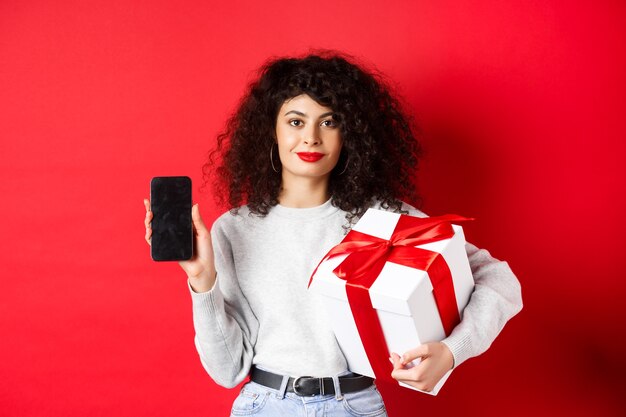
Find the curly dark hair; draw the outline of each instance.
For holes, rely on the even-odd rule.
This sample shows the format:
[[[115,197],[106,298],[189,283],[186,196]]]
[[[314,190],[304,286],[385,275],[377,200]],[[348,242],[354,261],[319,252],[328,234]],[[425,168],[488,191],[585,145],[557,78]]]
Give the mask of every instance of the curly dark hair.
[[[281,185],[281,172],[275,172],[270,163],[270,150],[276,140],[275,128],[279,109],[286,100],[305,93],[321,105],[331,108],[338,123],[343,143],[340,159],[330,175],[329,190],[333,205],[345,211],[349,222],[359,217],[378,199],[384,208],[400,211],[402,200],[415,204],[419,202],[415,186],[414,176],[422,149],[416,137],[418,131],[412,119],[402,111],[400,101],[392,94],[392,90],[381,74],[374,70],[366,71],[363,65],[354,64],[355,59],[337,51],[319,50],[301,57],[272,58],[258,70],[258,78],[250,83],[236,110],[227,121],[224,131],[218,135],[217,146],[210,154],[203,168],[204,185],[213,181],[216,200],[236,213],[240,205],[247,204],[251,213],[263,216],[277,203]]]

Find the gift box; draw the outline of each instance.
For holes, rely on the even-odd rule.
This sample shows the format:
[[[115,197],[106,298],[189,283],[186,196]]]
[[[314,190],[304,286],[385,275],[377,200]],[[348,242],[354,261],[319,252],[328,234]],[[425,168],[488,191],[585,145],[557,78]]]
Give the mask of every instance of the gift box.
[[[309,286],[311,290],[323,295],[336,338],[352,372],[397,382],[390,377],[392,367],[389,363],[390,352],[401,354],[424,343],[443,340],[458,323],[473,290],[474,283],[465,248],[465,241],[462,227],[451,223],[471,220],[459,216],[449,215],[437,217],[419,218],[370,208],[341,242],[324,257],[312,275]],[[429,394],[436,395],[449,375],[450,370]],[[398,384],[415,389],[403,383]]]

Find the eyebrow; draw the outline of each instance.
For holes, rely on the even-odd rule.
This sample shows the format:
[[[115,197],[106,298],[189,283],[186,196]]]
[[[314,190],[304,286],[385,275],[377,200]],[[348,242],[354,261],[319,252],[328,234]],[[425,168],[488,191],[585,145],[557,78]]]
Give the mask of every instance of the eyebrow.
[[[309,117],[304,113],[296,110],[292,110],[285,113],[285,116],[291,113],[293,113],[303,117]],[[333,115],[334,114],[331,110],[331,112],[327,112],[320,115],[319,118],[323,118],[324,117]]]

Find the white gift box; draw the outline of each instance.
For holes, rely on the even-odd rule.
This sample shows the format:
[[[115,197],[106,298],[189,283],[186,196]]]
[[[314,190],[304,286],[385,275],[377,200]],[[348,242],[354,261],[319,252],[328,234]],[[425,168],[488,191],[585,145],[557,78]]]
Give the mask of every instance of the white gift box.
[[[389,351],[401,355],[423,343],[441,341],[446,337],[433,294],[433,287],[427,271],[405,266],[387,261],[369,291],[372,304],[379,318]],[[375,376],[364,349],[348,301],[346,291],[346,281],[337,277],[332,271],[349,255],[337,255],[321,263],[311,281],[310,289],[323,295],[334,332],[343,353],[347,360],[350,371],[371,377]],[[465,248],[465,241],[462,227],[453,224],[454,237],[417,246],[441,254],[449,267],[452,276],[458,311],[460,316],[469,299],[474,287],[474,283]],[[356,231],[380,238],[389,240],[401,215],[396,213],[373,209],[369,209],[352,229]],[[436,395],[451,372],[450,370],[428,394]],[[398,383],[408,388],[416,389],[406,384]],[[419,359],[412,364],[417,365]]]

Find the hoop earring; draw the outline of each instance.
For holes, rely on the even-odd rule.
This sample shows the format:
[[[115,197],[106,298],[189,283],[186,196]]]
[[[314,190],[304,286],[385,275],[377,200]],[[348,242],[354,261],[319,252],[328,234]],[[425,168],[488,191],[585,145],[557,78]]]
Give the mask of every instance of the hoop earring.
[[[271,166],[273,170],[275,173],[279,173],[279,172],[275,167],[273,161],[273,148],[275,143],[273,143],[270,149],[270,158]]]
[[[346,163],[343,170],[337,175],[339,176],[343,174],[344,174],[347,169],[349,162],[349,158],[347,158],[346,161]]]

